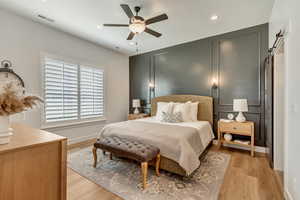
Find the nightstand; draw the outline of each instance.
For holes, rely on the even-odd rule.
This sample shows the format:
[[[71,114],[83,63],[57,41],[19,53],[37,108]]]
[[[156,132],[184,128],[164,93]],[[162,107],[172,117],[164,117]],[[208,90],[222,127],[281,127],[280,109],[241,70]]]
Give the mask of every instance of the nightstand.
[[[139,119],[147,117],[151,116],[150,115],[145,113],[141,113],[137,114],[129,114],[128,116],[128,120],[132,120]]]
[[[254,130],[254,122],[249,121],[241,123],[239,122],[233,121],[235,122],[225,122],[219,121],[218,124],[218,146],[221,147],[221,145],[225,143],[229,144],[233,144],[248,147],[250,147],[251,151],[251,156],[254,156],[254,139],[255,135]],[[250,144],[244,144],[232,141],[226,141],[223,136],[225,133],[229,133],[233,135],[237,135],[248,136],[250,137]]]

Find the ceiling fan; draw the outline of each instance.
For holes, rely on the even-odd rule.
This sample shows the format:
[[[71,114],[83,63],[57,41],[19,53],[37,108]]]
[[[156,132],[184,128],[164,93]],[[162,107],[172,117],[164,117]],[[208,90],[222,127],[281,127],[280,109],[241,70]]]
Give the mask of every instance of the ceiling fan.
[[[158,16],[145,20],[143,17],[139,16],[138,15],[138,14],[141,9],[142,8],[138,6],[134,7],[136,13],[135,17],[134,15],[130,8],[127,4],[121,4],[121,6],[124,11],[129,18],[129,24],[103,24],[103,26],[110,27],[129,27],[130,31],[131,31],[128,37],[127,36],[127,40],[132,40],[135,35],[140,33],[145,32],[152,35],[156,37],[160,37],[162,34],[153,30],[148,28],[147,25],[162,21],[168,19],[168,17],[166,14],[162,14]]]

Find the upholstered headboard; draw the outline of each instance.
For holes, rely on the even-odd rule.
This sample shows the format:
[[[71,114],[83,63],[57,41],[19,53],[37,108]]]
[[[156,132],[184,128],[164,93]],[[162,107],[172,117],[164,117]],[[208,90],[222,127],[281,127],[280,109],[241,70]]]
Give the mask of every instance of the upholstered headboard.
[[[199,102],[198,109],[198,120],[203,121],[209,121],[213,126],[213,98],[211,97],[206,96],[188,95],[171,95],[167,96],[163,96],[157,97],[152,99],[151,104],[151,116],[155,116],[156,115],[157,107],[157,102],[178,102],[183,103],[188,101],[195,102]]]

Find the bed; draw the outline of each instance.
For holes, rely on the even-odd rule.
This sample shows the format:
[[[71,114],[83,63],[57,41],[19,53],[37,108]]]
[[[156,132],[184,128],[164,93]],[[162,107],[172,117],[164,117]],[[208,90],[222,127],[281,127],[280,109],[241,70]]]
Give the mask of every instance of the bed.
[[[158,147],[161,151],[161,161],[160,168],[167,171],[184,176],[188,176],[199,167],[200,163],[199,158],[213,139],[214,137],[212,130],[213,116],[213,101],[212,97],[192,95],[171,95],[169,96],[164,96],[153,98],[151,104],[152,108],[151,113],[151,117],[147,118],[110,124],[104,127],[100,134],[100,137],[111,136],[130,137],[140,141],[145,142]],[[157,121],[155,117],[157,110],[157,102],[174,102],[183,103],[188,101],[195,102],[199,102],[198,107],[197,122],[166,123]]]

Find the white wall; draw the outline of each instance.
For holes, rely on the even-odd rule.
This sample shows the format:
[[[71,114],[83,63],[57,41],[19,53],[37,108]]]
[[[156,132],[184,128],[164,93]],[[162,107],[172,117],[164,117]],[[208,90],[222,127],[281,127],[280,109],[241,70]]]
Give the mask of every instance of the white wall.
[[[106,81],[106,96],[105,100],[106,106],[106,114],[107,122],[112,122],[125,120],[128,112],[129,102],[129,63],[128,56],[104,48],[100,46],[48,27],[0,9],[0,60],[7,59],[13,62],[15,72],[21,76],[25,82],[27,91],[34,94],[42,95],[41,78],[41,57],[44,53],[51,54],[64,58],[79,61],[88,64],[92,66],[104,68]],[[96,132],[100,130],[103,126],[105,122],[98,122],[83,125],[64,128],[59,128],[51,129],[50,131],[66,136],[73,142],[75,142],[95,136]],[[24,118],[24,122],[34,127],[41,128],[41,110],[37,109],[26,113]]]
[[[285,160],[284,164],[285,182],[285,190],[289,199],[300,200],[300,160],[299,156],[300,138],[299,130],[300,116],[300,91],[299,87],[300,83],[300,63],[299,59],[300,47],[300,11],[299,13],[300,4],[300,0],[275,0],[275,2],[270,22],[270,41],[274,42],[275,33],[279,31],[279,29],[284,29],[287,31],[286,38],[286,65],[286,79],[285,86],[287,99],[286,100],[286,115],[285,148]]]

